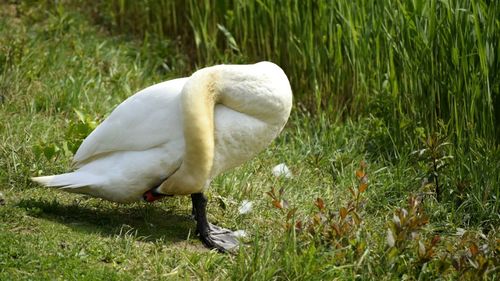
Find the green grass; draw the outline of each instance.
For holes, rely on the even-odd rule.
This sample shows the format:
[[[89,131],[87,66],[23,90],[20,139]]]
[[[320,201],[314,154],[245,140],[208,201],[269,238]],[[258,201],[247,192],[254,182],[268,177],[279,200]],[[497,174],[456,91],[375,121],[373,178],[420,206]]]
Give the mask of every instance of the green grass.
[[[241,54],[231,55],[222,47],[207,61],[192,61],[193,51],[200,55],[216,50],[189,49],[190,44],[169,36],[141,39],[111,32],[101,24],[111,23],[92,12],[92,8],[77,9],[71,1],[56,4],[0,4],[0,188],[5,202],[0,207],[0,280],[303,280],[369,280],[373,279],[394,280],[474,279],[480,276],[493,281],[499,277],[500,150],[491,139],[465,137],[459,141],[451,134],[447,123],[425,126],[408,111],[404,127],[392,128],[403,107],[393,117],[392,104],[377,104],[382,109],[372,110],[373,101],[358,100],[359,105],[346,107],[367,106],[366,113],[357,115],[351,109],[342,114],[332,114],[327,107],[313,114],[304,109],[310,87],[294,80],[297,99],[290,121],[278,139],[254,160],[217,178],[209,191],[209,220],[226,227],[248,231],[247,246],[233,256],[207,251],[194,235],[194,224],[190,217],[190,199],[183,197],[170,198],[155,204],[120,205],[92,198],[39,187],[29,181],[29,177],[68,171],[73,148],[91,128],[125,98],[146,86],[191,72],[196,62],[199,66],[221,60],[244,62],[259,58],[272,58],[265,47],[256,45],[254,54],[246,53],[248,48],[229,23],[223,24],[234,36]],[[356,64],[339,68],[337,76],[320,67],[327,67],[318,60],[317,80],[322,82],[320,94],[345,87],[335,83],[353,74],[368,75],[363,69],[377,69],[377,64],[367,64],[360,58]],[[426,148],[424,140],[433,133],[453,142],[438,149],[435,156],[417,157],[411,152]],[[362,160],[367,162],[368,188],[355,199],[348,189],[359,185],[356,173]],[[415,77],[422,70],[410,68],[402,72],[397,63],[415,63],[424,55],[417,52],[418,56],[394,60],[394,75]],[[274,178],[270,169],[278,163],[286,163],[294,175],[293,179]],[[180,24],[172,19],[168,28],[186,32],[203,21]],[[437,172],[443,195],[439,202],[435,199],[432,173]],[[352,13],[347,5],[338,4],[337,10],[361,22],[365,16]],[[253,211],[245,215],[237,213],[242,200],[253,201]],[[481,89],[484,76],[478,80],[460,80],[463,87]],[[275,208],[266,191],[284,192],[276,200],[287,208]],[[358,48],[353,38],[343,30],[345,44]],[[435,158],[447,165],[435,171],[429,165]],[[413,196],[422,201],[420,209],[407,203]],[[394,218],[398,208],[406,208],[409,216]],[[291,71],[291,78],[310,72],[299,68]],[[443,68],[438,72],[451,78],[455,74],[451,69]],[[245,31],[248,44],[256,44],[251,31]],[[301,45],[294,49],[287,45],[279,48],[291,48],[290,55],[305,48]],[[394,235],[394,246],[388,244],[388,228]],[[449,32],[468,36],[472,33],[460,29]],[[269,14],[280,16],[283,11],[276,6]],[[212,38],[212,30],[204,35],[202,45]],[[411,96],[407,102],[416,109],[416,97]],[[343,227],[341,233],[334,235],[333,225]],[[324,201],[325,208],[317,208],[317,197]],[[131,28],[143,29],[117,16]],[[251,13],[235,11],[250,16],[259,16],[262,11]],[[362,83],[349,90],[355,92],[366,86]],[[422,223],[395,224],[406,219]],[[149,22],[138,15],[136,24]],[[207,12],[189,5],[191,12]],[[481,106],[469,109],[486,114]],[[235,14],[234,23],[243,18],[243,14]],[[471,51],[460,45],[458,52]],[[421,79],[412,78],[413,88]],[[284,44],[282,38],[276,38],[276,44]],[[416,42],[414,48],[428,48]],[[311,5],[310,9],[330,9]],[[437,56],[429,59],[445,63]],[[342,218],[342,208],[350,211]],[[387,63],[385,54],[378,59]],[[466,70],[476,72],[475,65]],[[437,235],[441,241],[432,244]],[[442,89],[434,84],[430,89]]]

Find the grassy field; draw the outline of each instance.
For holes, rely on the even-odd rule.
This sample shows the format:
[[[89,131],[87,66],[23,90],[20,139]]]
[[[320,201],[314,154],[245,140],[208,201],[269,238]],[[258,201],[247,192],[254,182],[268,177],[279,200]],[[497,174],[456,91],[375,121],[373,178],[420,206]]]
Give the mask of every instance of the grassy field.
[[[341,46],[332,41],[332,57],[327,52],[309,58],[315,47],[297,37],[296,46],[282,45],[286,38],[278,37],[272,46],[261,45],[254,35],[268,36],[247,21],[247,29],[237,29],[237,20],[250,15],[265,17],[256,6],[250,11],[232,8],[233,18],[209,18],[191,2],[187,11],[193,21],[181,25],[178,20],[162,26],[122,0],[101,11],[91,7],[77,8],[72,1],[28,3],[0,2],[0,252],[0,280],[368,280],[372,279],[393,280],[494,280],[500,278],[500,151],[496,138],[499,58],[498,3],[488,8],[482,1],[475,1],[465,24],[454,1],[439,1],[439,12],[451,11],[447,18],[440,18],[440,27],[455,21],[462,29],[434,29],[415,25],[415,37],[398,35],[397,22],[411,27],[403,4],[393,18],[393,25],[381,24],[397,48],[390,52],[382,32],[372,54],[357,41],[355,32],[367,16],[352,14],[347,5],[338,4],[336,16],[346,15],[344,24],[355,23],[350,35],[342,25],[331,32],[343,34]],[[29,177],[68,171],[72,154],[85,136],[121,101],[146,86],[190,73],[194,68],[218,62],[250,62],[260,58],[278,61],[292,78],[296,102],[289,124],[277,140],[254,160],[217,178],[209,191],[209,219],[225,227],[247,231],[246,245],[233,256],[206,250],[194,235],[194,222],[190,219],[190,198],[170,198],[154,204],[121,205],[40,187],[30,182]],[[441,40],[457,34],[458,62],[439,51]],[[270,1],[256,1],[268,5],[269,26],[294,7],[269,6]],[[273,177],[272,166],[286,162],[293,178]],[[199,31],[199,42],[165,35],[167,29],[190,35],[192,29]],[[430,20],[431,7],[412,1],[424,16],[412,20]],[[288,64],[302,54],[308,68],[292,68]],[[246,199],[254,204],[251,212],[241,215],[238,210]],[[289,15],[293,27],[316,28]],[[454,91],[464,92],[453,101],[439,99]],[[492,47],[482,46],[476,39],[480,30]],[[179,1],[172,1],[173,5],[171,17],[179,18]],[[390,0],[380,7],[362,6],[359,10],[389,9]],[[424,38],[428,31],[437,33],[429,48]],[[276,49],[289,49],[289,57],[272,53]],[[310,5],[321,15],[328,7]],[[441,106],[420,112],[438,100]],[[328,62],[337,63],[342,60],[336,73]],[[368,64],[367,55],[382,65]],[[306,74],[316,73],[311,85]],[[335,58],[339,45],[344,56]],[[428,78],[440,74],[440,83]],[[294,30],[276,30],[283,35]],[[202,31],[203,25],[216,29]],[[409,93],[415,92],[415,97],[396,93]]]

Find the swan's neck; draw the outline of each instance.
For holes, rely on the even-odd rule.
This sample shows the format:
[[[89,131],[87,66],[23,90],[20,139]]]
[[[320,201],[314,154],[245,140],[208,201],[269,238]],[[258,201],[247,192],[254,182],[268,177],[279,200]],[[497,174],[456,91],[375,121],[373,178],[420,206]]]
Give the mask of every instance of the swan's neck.
[[[185,153],[182,165],[185,170],[199,179],[203,185],[208,178],[212,169],[214,154],[214,107],[219,99],[219,94],[216,90],[217,72],[207,69],[205,70],[196,72],[186,84],[182,91],[182,108],[184,121]]]

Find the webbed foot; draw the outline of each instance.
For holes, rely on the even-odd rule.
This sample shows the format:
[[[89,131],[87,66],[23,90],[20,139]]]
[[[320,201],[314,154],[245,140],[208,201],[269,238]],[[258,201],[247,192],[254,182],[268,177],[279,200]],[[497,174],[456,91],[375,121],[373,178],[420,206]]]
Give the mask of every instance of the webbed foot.
[[[221,252],[231,252],[239,248],[240,243],[236,234],[232,231],[209,223],[206,214],[206,208],[207,200],[203,193],[191,194],[193,206],[193,212],[197,225],[196,230],[199,235],[201,240],[205,246],[212,249],[216,249]]]
[[[233,231],[223,228],[217,226],[209,223],[208,229],[207,231],[203,231],[199,233],[200,239],[207,248],[216,249],[221,252],[230,252],[238,249],[240,243]]]

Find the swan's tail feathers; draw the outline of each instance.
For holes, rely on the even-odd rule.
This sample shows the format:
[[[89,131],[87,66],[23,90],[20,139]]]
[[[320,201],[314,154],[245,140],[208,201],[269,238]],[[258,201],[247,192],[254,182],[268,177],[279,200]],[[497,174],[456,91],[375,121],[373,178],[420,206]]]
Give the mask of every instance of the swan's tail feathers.
[[[71,172],[73,173],[68,173],[56,175],[37,177],[32,177],[31,179],[36,182],[42,185],[49,187],[59,187],[64,189],[69,188],[78,188],[87,186],[98,185],[101,181],[100,177],[95,175],[81,172]]]

